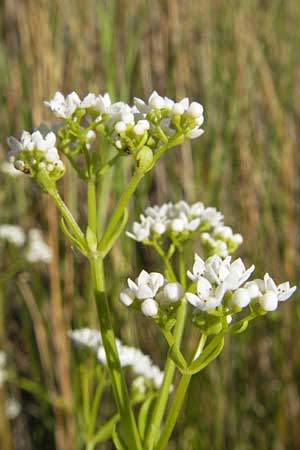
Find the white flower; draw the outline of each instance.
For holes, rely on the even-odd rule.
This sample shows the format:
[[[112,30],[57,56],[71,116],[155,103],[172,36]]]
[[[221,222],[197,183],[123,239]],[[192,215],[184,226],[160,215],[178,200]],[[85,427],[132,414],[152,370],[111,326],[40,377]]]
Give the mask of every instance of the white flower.
[[[41,231],[37,229],[31,229],[28,234],[28,246],[25,253],[25,257],[28,262],[32,263],[43,262],[47,264],[51,262],[52,256],[52,252],[50,247],[44,242]]]
[[[148,220],[143,216],[141,216],[141,222],[134,222],[132,232],[126,232],[126,235],[131,238],[139,242],[141,242],[148,238],[150,235],[150,221]]]
[[[57,117],[64,119],[71,117],[72,115],[81,104],[81,100],[76,92],[73,92],[64,97],[64,95],[58,91],[57,91],[54,96],[50,101],[44,101],[44,104],[52,110]]]
[[[148,273],[144,269],[134,283],[131,279],[127,280],[128,284],[128,288],[121,292],[119,296],[120,301],[126,306],[130,306],[137,300],[136,304],[139,304],[141,311],[145,316],[152,317],[159,315],[161,306],[164,309],[181,300],[184,292],[182,286],[176,282],[167,282],[161,273],[154,272]]]
[[[72,330],[68,331],[68,335],[74,343],[80,346],[84,346],[97,350],[102,344],[102,340],[101,335],[99,331],[87,328],[80,328],[82,329]]]
[[[179,283],[175,282],[171,282],[166,284],[163,288],[161,293],[162,297],[161,298],[163,302],[168,304],[177,302],[183,297],[184,291],[182,287]]]
[[[229,302],[230,306],[235,306],[239,308],[242,308],[247,307],[251,300],[251,297],[249,291],[245,288],[238,288],[233,294]]]
[[[148,317],[153,317],[157,315],[158,314],[159,306],[157,302],[152,298],[148,298],[144,300],[141,305],[141,310],[144,315]]]
[[[5,413],[8,418],[12,420],[16,419],[20,413],[21,411],[21,406],[19,402],[13,397],[7,399],[5,406]]]
[[[195,253],[195,260],[192,272],[188,270],[187,274],[190,279],[197,282],[196,294],[190,293],[186,293],[187,300],[196,308],[205,311],[214,308],[220,305],[226,292],[232,290],[236,290],[249,278],[255,267],[253,266],[246,270],[245,266],[240,258],[231,263],[231,257],[227,257],[223,259],[216,255],[212,256],[205,261]]]
[[[194,263],[192,271],[187,271],[187,275],[189,279],[193,281],[197,281],[204,273],[205,269],[205,263],[203,259],[197,254],[195,254],[194,257]]]
[[[196,127],[191,130],[187,132],[186,136],[190,139],[195,139],[201,136],[204,132],[204,130],[197,127]]]
[[[155,388],[159,388],[163,379],[163,374],[157,366],[153,364],[151,358],[143,353],[137,348],[124,345],[119,339],[115,339],[120,361],[122,367],[130,367],[133,373],[138,376],[143,376],[144,378],[152,381]],[[67,333],[74,343],[90,348],[95,351],[98,361],[105,366],[107,364],[106,355],[102,342],[101,335],[99,331],[87,328],[81,328],[83,329],[71,330]]]
[[[22,173],[20,170],[16,169],[13,163],[9,161],[4,161],[1,165],[1,172],[13,178],[15,178],[23,174]]]
[[[203,114],[203,107],[200,103],[196,102],[192,102],[189,107],[188,110],[189,114],[192,116],[196,119],[198,118],[202,118]]]
[[[4,224],[0,225],[0,239],[4,240],[18,247],[20,247],[24,245],[26,238],[25,232],[24,231],[20,226],[7,224]]]
[[[208,233],[203,233],[201,237],[202,241],[208,248],[213,250],[213,254],[214,253],[224,258],[228,256],[228,248],[225,242],[221,240],[215,239]]]
[[[285,301],[297,290],[296,286],[290,287],[290,282],[285,282],[277,285],[271,277],[266,273],[263,280],[254,280],[259,290],[258,301],[263,310],[272,311],[276,310],[278,306],[278,302]]]
[[[134,283],[131,279],[128,279],[128,287],[133,293],[137,299],[142,300],[150,298],[154,298],[159,288],[163,286],[165,282],[163,275],[159,273],[155,272],[149,273],[144,270],[142,271]]]

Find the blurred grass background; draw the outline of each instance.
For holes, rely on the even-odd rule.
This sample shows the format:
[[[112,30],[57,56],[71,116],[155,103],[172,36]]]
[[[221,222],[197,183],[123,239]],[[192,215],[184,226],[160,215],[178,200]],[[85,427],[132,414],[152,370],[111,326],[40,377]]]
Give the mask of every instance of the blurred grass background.
[[[300,37],[300,3],[296,0],[249,1],[127,0],[3,0],[0,4],[0,103],[1,159],[5,158],[7,137],[38,125],[42,119],[52,120],[42,103],[58,90],[67,93],[75,89],[81,96],[88,92],[109,92],[114,99],[131,100],[133,96],[148,97],[154,88],[164,95],[179,98],[188,95],[205,106],[205,134],[197,141],[169,152],[158,164],[153,175],[143,182],[131,210],[132,221],[149,202],[185,199],[191,202],[198,200],[217,206],[224,212],[227,223],[246,238],[240,255],[257,266],[258,276],[267,269],[279,282],[288,279],[299,285],[300,81],[299,47]],[[78,258],[63,241],[59,232],[56,211],[32,183],[23,177],[13,180],[1,175],[0,223],[18,223],[27,228],[38,226],[45,231],[55,255],[53,262],[39,275],[33,271],[30,277],[21,273],[12,282],[1,284],[2,316],[0,339],[19,375],[34,380],[35,384],[25,390],[16,389],[15,394],[22,403],[22,414],[12,423],[3,425],[3,450],[75,449],[74,396],[72,386],[73,364],[65,331],[72,326],[94,325],[91,294],[86,286],[89,275],[85,262]],[[243,336],[228,340],[221,358],[193,380],[176,432],[169,446],[169,450],[298,450],[300,446],[300,407],[299,306],[296,297],[277,312],[257,321]],[[156,330],[141,318],[129,316],[117,303],[117,293],[126,276],[136,273],[137,261],[149,268],[160,267],[153,254],[123,239],[113,252],[109,263],[113,271],[112,294],[120,334],[127,343],[138,344],[159,364],[163,363],[161,340]],[[101,200],[108,212],[126,180],[127,166],[122,166],[105,181]],[[77,195],[72,174],[68,173],[59,186],[78,217],[84,213],[84,198],[79,184]],[[12,448],[10,442],[8,428],[11,428]]]

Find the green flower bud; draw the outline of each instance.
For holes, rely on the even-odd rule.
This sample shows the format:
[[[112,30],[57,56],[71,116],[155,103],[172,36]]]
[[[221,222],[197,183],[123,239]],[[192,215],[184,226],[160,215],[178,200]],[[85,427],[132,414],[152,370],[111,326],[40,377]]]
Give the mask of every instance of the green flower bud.
[[[152,150],[149,147],[145,146],[137,153],[136,158],[136,165],[141,171],[145,173],[151,169],[153,165],[153,154]]]

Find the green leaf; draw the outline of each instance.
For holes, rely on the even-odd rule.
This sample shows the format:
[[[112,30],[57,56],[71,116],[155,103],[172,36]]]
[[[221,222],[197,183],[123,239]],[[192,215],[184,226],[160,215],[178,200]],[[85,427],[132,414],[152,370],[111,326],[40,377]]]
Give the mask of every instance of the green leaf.
[[[105,257],[109,252],[124,229],[127,223],[128,217],[128,211],[125,207],[121,223],[118,227],[109,238],[109,240],[107,244],[106,243],[104,248],[102,244],[98,247],[101,252],[103,257]]]
[[[247,329],[248,325],[248,320],[242,320],[232,325],[229,329],[230,334],[239,334],[243,332]]]
[[[177,344],[175,344],[170,348],[169,352],[169,356],[173,361],[178,369],[183,372],[185,372],[187,368],[187,363]]]
[[[141,439],[144,440],[147,432],[150,426],[154,408],[155,406],[155,400],[157,396],[156,394],[155,394],[146,399],[142,406],[141,406],[138,418],[138,426],[139,432],[141,436]]]
[[[104,424],[94,436],[91,441],[95,444],[104,442],[111,438],[115,429],[116,425],[119,420],[120,419],[119,414],[116,414]]]
[[[112,434],[112,439],[115,446],[117,450],[128,450],[124,443],[122,442],[121,441],[116,431],[116,427],[115,427]]]
[[[94,233],[92,229],[88,226],[86,232],[86,241],[89,248],[92,252],[96,252],[98,243],[96,234]]]
[[[204,349],[198,358],[194,361],[187,367],[186,372],[191,375],[197,373],[203,369],[211,362],[218,357],[223,348],[224,344],[224,335],[219,335],[212,340]]]
[[[61,218],[60,221],[60,226],[63,232],[75,247],[76,247],[85,255],[87,255],[87,252],[85,246],[79,240],[74,237],[68,229],[65,222],[63,218]]]

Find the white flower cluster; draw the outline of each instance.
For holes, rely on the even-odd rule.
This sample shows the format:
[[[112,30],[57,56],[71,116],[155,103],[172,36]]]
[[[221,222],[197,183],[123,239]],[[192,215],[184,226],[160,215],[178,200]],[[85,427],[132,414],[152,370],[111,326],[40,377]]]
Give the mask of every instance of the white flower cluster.
[[[1,224],[0,227],[0,240],[3,240],[13,245],[18,247],[22,247],[25,243],[26,239],[26,235],[24,231],[20,226],[8,224]]]
[[[77,93],[73,92],[65,97],[61,92],[56,92],[52,100],[44,102],[54,113],[58,117],[67,121],[79,122],[83,116],[89,125],[89,133],[94,132],[90,127],[94,125],[95,129],[101,131],[106,135],[117,150],[133,154],[146,145],[155,153],[159,143],[166,142],[178,132],[178,137],[187,137],[194,140],[204,132],[200,127],[204,121],[202,105],[196,102],[191,102],[186,98],[177,103],[170,99],[161,97],[155,90],[149,98],[147,104],[141,99],[135,98],[133,107],[121,101],[112,103],[109,94],[99,95],[90,92],[81,100]],[[92,139],[96,138],[93,133]]]
[[[28,262],[32,263],[43,262],[47,264],[51,262],[52,256],[52,252],[50,247],[44,242],[42,234],[40,230],[36,229],[31,229],[28,233],[28,246],[25,252],[25,258]]]
[[[183,296],[184,292],[180,284],[176,282],[168,282],[161,273],[153,272],[149,273],[144,270],[142,270],[135,282],[128,278],[127,282],[129,287],[122,292],[121,292],[119,297],[121,302],[126,306],[134,306],[140,308],[142,312],[145,316],[152,317],[158,316],[161,309],[165,310],[179,302]]]
[[[42,234],[40,230],[34,228],[29,231],[27,237],[24,230],[20,226],[7,224],[0,224],[0,241],[2,240],[7,242],[17,247],[24,247],[25,245],[23,256],[25,260],[31,263],[43,262],[47,264],[51,261],[52,257],[52,253],[51,248],[44,242]]]
[[[248,305],[252,299],[257,299],[259,306],[265,311],[273,311],[277,309],[279,302],[285,301],[290,298],[297,288],[296,286],[290,287],[290,282],[284,282],[277,285],[267,272],[263,279],[257,279],[245,284],[245,286],[237,290],[232,296],[231,303],[241,308]]]
[[[146,355],[136,348],[123,345],[121,341],[117,339],[116,342],[119,355],[120,361],[122,367],[130,367],[133,373],[139,377],[142,377],[153,382],[154,387],[158,389],[163,381],[163,374],[158,367],[154,365],[150,357]],[[97,358],[101,364],[106,365],[106,357],[100,333],[98,331],[87,328],[83,328],[81,329],[69,331],[68,336],[78,345],[85,346],[90,348],[96,352]]]
[[[234,234],[230,227],[224,226],[223,221],[223,215],[213,207],[205,207],[203,203],[197,202],[191,205],[184,201],[180,201],[174,204],[170,202],[159,206],[156,205],[147,207],[142,215],[140,215],[140,221],[133,224],[132,231],[126,233],[127,236],[137,241],[146,244],[157,239],[186,240],[194,233],[198,231],[205,231],[202,235],[202,239],[203,247],[209,252],[214,251],[222,256],[226,256],[230,253],[234,251],[243,240],[241,234]]]
[[[0,388],[2,387],[7,378],[7,370],[6,372],[7,358],[6,354],[4,351],[0,350]]]
[[[23,130],[20,141],[11,136],[7,141],[11,150],[10,154],[10,158],[13,162],[16,169],[22,172],[30,174],[32,176],[36,176],[38,172],[43,170],[49,173],[49,174],[54,180],[58,180],[65,173],[65,167],[59,156],[56,146],[56,136],[53,132],[49,132],[44,137],[40,131],[36,131],[32,133]]]
[[[190,102],[188,98],[185,98],[178,102],[166,97],[161,97],[155,90],[150,96],[146,104],[142,99],[134,98],[134,103],[138,111],[146,116],[147,119],[154,123],[158,123],[163,131],[168,136],[172,136],[178,129],[183,130],[185,135],[190,139],[194,139],[200,136],[205,131],[200,128],[204,121],[203,110],[203,106],[197,102]]]
[[[287,300],[295,291],[296,287],[290,288],[290,284],[286,282],[277,286],[267,273],[263,280],[255,280],[246,283],[255,268],[253,264],[248,270],[240,258],[232,262],[230,256],[223,259],[216,255],[210,257],[205,261],[195,253],[195,258],[193,270],[187,272],[188,277],[196,284],[196,293],[186,292],[187,301],[194,306],[196,310],[205,311],[215,308],[221,305],[227,292],[231,294],[226,307],[228,313],[233,312],[236,308],[241,309],[248,306],[251,301],[257,301],[262,310],[267,311],[272,311],[276,309],[279,301]]]
[[[202,234],[201,238],[203,246],[209,256],[210,255],[216,254],[222,257],[227,257],[229,253],[233,253],[239,245],[243,242],[243,238],[241,234],[237,233],[233,233],[233,231],[230,227],[226,226],[218,226],[211,231],[211,233],[206,232]]]

